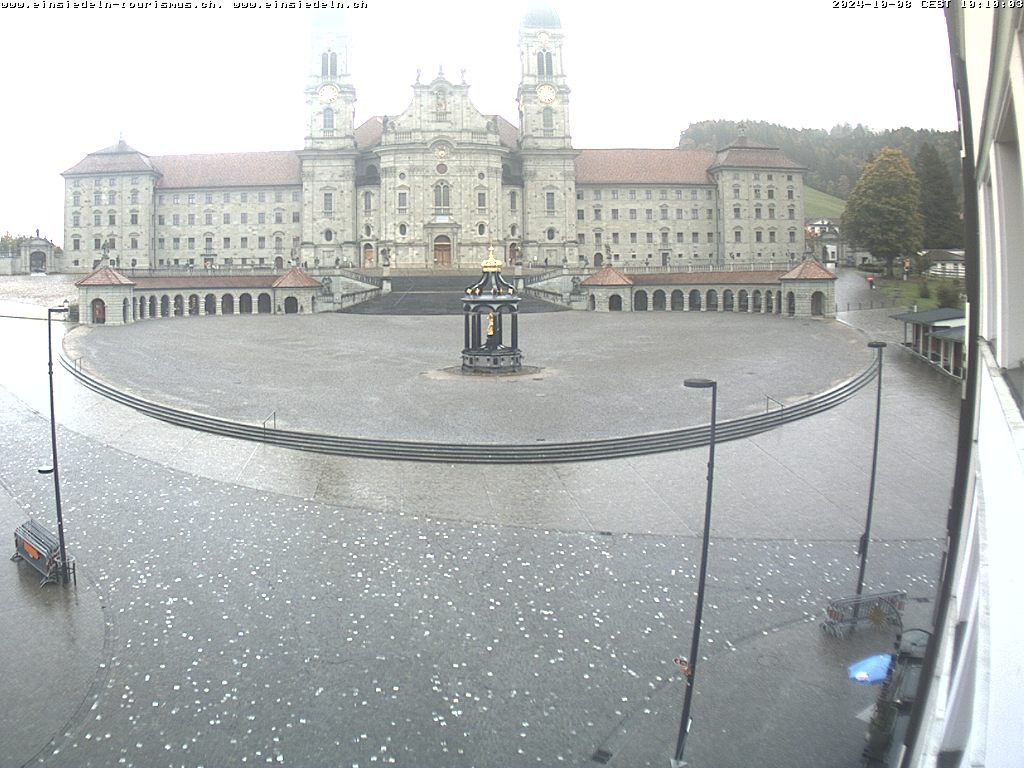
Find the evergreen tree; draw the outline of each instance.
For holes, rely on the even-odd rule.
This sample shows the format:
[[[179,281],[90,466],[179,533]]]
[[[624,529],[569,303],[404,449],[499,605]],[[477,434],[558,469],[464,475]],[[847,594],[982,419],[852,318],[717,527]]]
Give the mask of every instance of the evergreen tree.
[[[903,154],[898,150],[888,147],[881,150],[877,157],[865,167],[850,196],[842,218],[843,228],[848,241],[868,250],[877,258],[885,259],[887,273],[891,276],[894,259],[912,258],[920,248],[922,236],[922,225],[919,210],[920,186],[917,177]]]
[[[952,179],[934,146],[927,142],[922,144],[915,161],[915,169],[921,186],[920,199],[920,208],[923,226],[923,247],[927,249],[932,248],[961,248],[963,243],[963,227],[957,207]]]

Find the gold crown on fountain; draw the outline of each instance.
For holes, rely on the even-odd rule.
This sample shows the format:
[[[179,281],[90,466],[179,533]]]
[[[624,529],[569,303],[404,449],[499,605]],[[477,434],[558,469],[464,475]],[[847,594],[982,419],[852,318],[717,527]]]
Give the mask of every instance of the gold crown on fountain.
[[[493,245],[489,245],[487,258],[481,263],[482,272],[501,272],[501,261],[495,257]]]

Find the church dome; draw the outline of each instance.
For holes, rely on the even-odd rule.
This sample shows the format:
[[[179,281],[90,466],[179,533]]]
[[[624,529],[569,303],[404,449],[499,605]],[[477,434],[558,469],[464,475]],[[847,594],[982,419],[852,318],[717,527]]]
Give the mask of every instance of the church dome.
[[[526,28],[540,28],[561,29],[560,19],[557,13],[548,4],[541,2],[532,2],[523,18],[522,26]]]

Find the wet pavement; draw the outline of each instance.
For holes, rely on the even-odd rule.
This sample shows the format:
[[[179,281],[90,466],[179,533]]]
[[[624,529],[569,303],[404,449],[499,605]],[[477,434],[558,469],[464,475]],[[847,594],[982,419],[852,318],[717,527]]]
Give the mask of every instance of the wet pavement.
[[[56,375],[62,478],[70,544],[79,562],[78,603],[29,588],[22,564],[0,569],[0,600],[48,630],[45,645],[4,638],[0,675],[21,682],[5,688],[0,765],[221,765],[225,764],[466,766],[589,765],[596,749],[611,752],[609,766],[665,765],[675,743],[683,685],[670,659],[688,649],[703,508],[705,451],[556,467],[446,467],[314,456],[192,433],[147,419],[88,392],[61,370]],[[858,766],[864,723],[857,719],[876,691],[846,682],[846,663],[887,648],[892,634],[867,630],[846,641],[827,640],[816,628],[826,599],[852,592],[857,563],[853,550],[863,522],[875,398],[867,390],[833,411],[746,441],[719,446],[708,597],[688,756],[694,765]],[[908,589],[908,626],[927,623],[954,458],[956,383],[908,355],[892,349],[886,359],[881,449],[867,589]],[[1,320],[6,359],[19,361],[0,370],[0,518],[8,525],[24,514],[52,517],[52,485],[33,470],[48,459],[44,322]],[[31,683],[13,672],[36,647],[44,660],[31,681],[60,692],[66,710],[23,715],[14,703],[30,695]],[[53,624],[54,601],[72,616]]]

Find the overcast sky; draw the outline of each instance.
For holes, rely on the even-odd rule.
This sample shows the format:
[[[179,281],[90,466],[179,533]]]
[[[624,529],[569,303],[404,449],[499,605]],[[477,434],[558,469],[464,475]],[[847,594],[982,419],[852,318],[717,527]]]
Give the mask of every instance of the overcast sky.
[[[121,133],[131,146],[149,155],[301,148],[307,124],[304,91],[312,66],[313,14],[304,10],[236,9],[227,1],[220,10],[54,9],[5,10],[0,58],[0,230],[29,235],[37,229],[58,244],[63,244],[63,179],[58,175],[92,151],[114,144]],[[570,88],[571,129],[574,147],[673,147],[688,124],[708,119],[761,120],[801,128],[829,128],[838,123],[861,123],[875,130],[905,126],[955,131],[956,121],[943,12],[913,8],[834,10],[832,0],[769,3],[758,0],[706,3],[643,0],[599,2],[553,2],[565,31],[564,66]],[[418,68],[428,83],[442,66],[447,78],[458,83],[463,69],[473,102],[483,113],[498,113],[517,123],[515,98],[519,77],[518,28],[527,2],[471,0],[366,0],[367,8],[332,11],[350,42],[350,76],[357,93],[357,123],[377,114],[398,114],[408,105]]]

